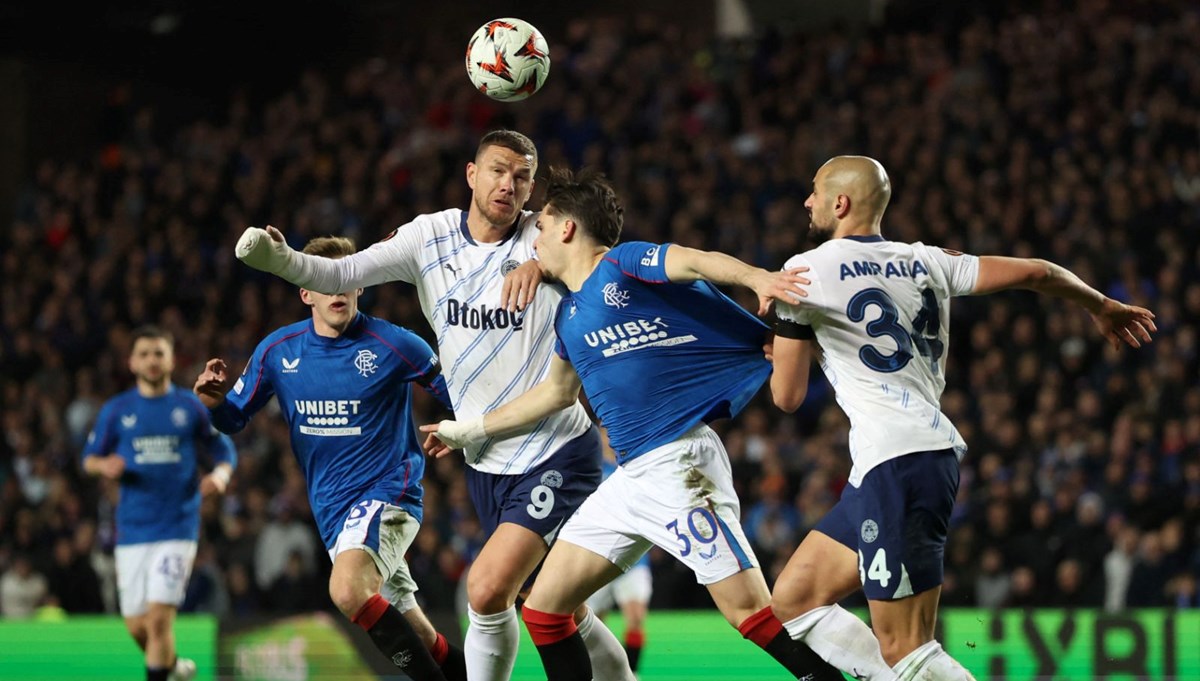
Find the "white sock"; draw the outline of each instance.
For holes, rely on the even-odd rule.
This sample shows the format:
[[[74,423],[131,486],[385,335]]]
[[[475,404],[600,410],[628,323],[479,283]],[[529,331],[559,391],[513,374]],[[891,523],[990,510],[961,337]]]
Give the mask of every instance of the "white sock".
[[[791,638],[807,645],[820,657],[835,667],[857,678],[873,681],[893,681],[898,677],[883,658],[878,641],[869,627],[859,618],[837,605],[816,608],[783,624]]]
[[[587,616],[576,626],[587,648],[593,672],[593,678],[598,679],[618,681],[637,681],[629,665],[627,653],[608,627],[588,607]]]
[[[518,651],[519,638],[520,634],[515,607],[511,607],[499,613],[486,615],[478,614],[468,606],[469,625],[464,640],[464,653],[468,678],[474,681],[509,681]]]
[[[901,681],[975,681],[974,677],[959,663],[947,654],[936,640],[927,643],[916,649],[896,664],[893,668]]]

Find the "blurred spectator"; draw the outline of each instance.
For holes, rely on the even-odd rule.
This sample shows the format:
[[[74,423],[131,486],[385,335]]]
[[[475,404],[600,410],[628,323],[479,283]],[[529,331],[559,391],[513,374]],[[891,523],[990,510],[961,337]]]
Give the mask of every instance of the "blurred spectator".
[[[1008,600],[1012,584],[1012,577],[1005,568],[1003,556],[999,550],[994,547],[987,547],[979,558],[980,568],[975,583],[975,593],[976,605],[982,608],[993,609],[1002,607]]]
[[[320,596],[326,592],[324,585],[311,573],[307,558],[301,550],[293,550],[287,556],[283,570],[272,582],[267,592],[267,599],[273,611],[287,613],[302,612],[316,607]]]
[[[225,576],[228,593],[229,603],[228,613],[235,617],[244,617],[253,615],[262,611],[264,605],[250,571],[244,564],[235,562],[227,566]]]
[[[291,501],[278,497],[272,505],[273,511],[271,519],[266,523],[258,537],[254,558],[255,580],[260,590],[267,592],[273,589],[276,582],[287,570],[295,555],[307,572],[315,562],[317,555],[317,544],[310,525],[295,517]]]
[[[77,555],[75,546],[71,538],[61,537],[54,543],[53,562],[46,575],[49,591],[56,599],[59,606],[68,613],[98,613],[104,611],[104,602],[102,598],[99,578],[91,565],[89,555]]]
[[[1197,591],[1197,577],[1187,572],[1176,575],[1167,585],[1167,605],[1176,608],[1195,608],[1200,607],[1200,595]]]
[[[1049,600],[1040,596],[1037,574],[1033,569],[1027,566],[1020,565],[1013,570],[1011,576],[1011,587],[1006,605],[1010,607],[1045,607]]]
[[[1140,534],[1136,528],[1122,524],[1119,530],[1112,549],[1105,557],[1104,562],[1105,590],[1104,607],[1110,611],[1120,611],[1126,607],[1129,588],[1137,557],[1137,552],[1140,541]]]
[[[26,618],[32,616],[50,594],[46,578],[35,570],[29,558],[18,553],[14,558],[13,565],[0,576],[0,613],[7,618]]]
[[[1168,568],[1164,561],[1161,537],[1158,532],[1148,532],[1142,536],[1138,555],[1134,565],[1127,594],[1126,603],[1127,607],[1158,607],[1165,604],[1165,587],[1170,575]]]

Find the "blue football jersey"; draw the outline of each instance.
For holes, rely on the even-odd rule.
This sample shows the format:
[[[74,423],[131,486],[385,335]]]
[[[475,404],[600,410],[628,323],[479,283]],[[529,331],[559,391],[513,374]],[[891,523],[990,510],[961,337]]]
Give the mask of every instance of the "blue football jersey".
[[[421,522],[422,516],[424,458],[410,409],[411,382],[422,385],[450,408],[437,357],[427,343],[413,332],[361,312],[340,337],[330,338],[316,334],[311,319],[281,328],[264,339],[255,350],[241,377],[212,416],[217,428],[227,433],[242,430],[250,417],[276,395],[284,419],[290,428],[292,448],[306,479],[311,506],[324,543],[331,548],[353,504],[369,498],[400,506]]]
[[[670,283],[665,272],[665,256],[669,246],[627,241],[609,251],[581,287],[561,301],[556,320],[557,354],[574,365],[591,406],[605,427],[620,463],[675,440],[697,424],[737,414],[760,388],[772,369],[762,352],[768,327],[708,282]]]
[[[172,385],[164,396],[144,397],[134,388],[114,396],[101,408],[81,456],[104,456],[115,453],[125,459],[125,470],[120,480],[120,498],[117,510],[117,545],[124,545],[171,540],[198,540],[200,503],[197,444],[207,450],[211,465],[226,462],[236,467],[236,453],[231,439],[213,429],[209,413],[191,391]]]

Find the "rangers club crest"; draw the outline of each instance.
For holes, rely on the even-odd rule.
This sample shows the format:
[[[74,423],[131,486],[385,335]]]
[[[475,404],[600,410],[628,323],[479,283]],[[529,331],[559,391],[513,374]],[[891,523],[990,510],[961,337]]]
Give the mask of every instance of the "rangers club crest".
[[[368,377],[376,371],[379,367],[374,363],[378,356],[367,348],[359,350],[354,362],[354,366],[363,377]]]

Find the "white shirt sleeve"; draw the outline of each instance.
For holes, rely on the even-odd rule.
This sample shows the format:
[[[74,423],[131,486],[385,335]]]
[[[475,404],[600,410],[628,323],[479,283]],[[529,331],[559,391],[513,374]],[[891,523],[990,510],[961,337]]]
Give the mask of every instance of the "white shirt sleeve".
[[[798,304],[790,304],[776,301],[776,315],[779,319],[803,325],[811,325],[820,304],[819,298],[820,286],[815,278],[813,265],[805,254],[798,254],[791,257],[784,265],[783,270],[799,267],[810,267],[809,271],[801,275],[814,282],[805,289],[809,295]]]
[[[950,296],[961,296],[970,295],[975,289],[979,274],[979,260],[977,256],[932,246],[919,244],[927,255],[927,261],[941,272],[946,282],[947,292]]]
[[[423,237],[418,221],[413,221],[395,230],[388,236],[364,250],[343,258],[334,259],[298,253],[291,266],[281,276],[299,287],[328,294],[338,293],[398,280],[413,283],[417,282],[420,266],[418,260]]]

